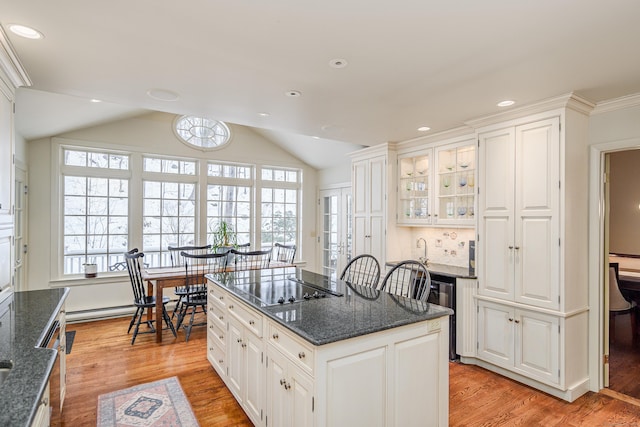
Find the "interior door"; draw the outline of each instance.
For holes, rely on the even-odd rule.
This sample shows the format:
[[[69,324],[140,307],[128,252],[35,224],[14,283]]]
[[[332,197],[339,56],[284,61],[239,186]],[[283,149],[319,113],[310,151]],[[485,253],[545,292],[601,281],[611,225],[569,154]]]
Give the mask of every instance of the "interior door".
[[[352,210],[351,187],[341,187],[336,189],[321,190],[320,195],[321,241],[322,273],[334,279],[339,275],[350,260],[352,251]]]

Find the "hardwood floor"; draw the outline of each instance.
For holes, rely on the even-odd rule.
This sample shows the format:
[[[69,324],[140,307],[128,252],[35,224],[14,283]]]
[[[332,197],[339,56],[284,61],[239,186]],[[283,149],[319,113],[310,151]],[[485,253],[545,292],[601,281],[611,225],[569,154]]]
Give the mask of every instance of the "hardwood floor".
[[[640,337],[632,338],[630,319],[628,314],[617,317],[615,324],[615,342],[610,343],[610,390],[632,397],[636,399],[640,399]]]
[[[134,346],[129,345],[131,336],[126,334],[129,319],[122,318],[93,322],[69,324],[67,330],[77,330],[71,353],[67,357],[67,395],[62,416],[52,419],[52,426],[94,426],[97,413],[97,398],[101,394],[175,375],[179,380],[201,426],[251,426],[250,422],[233,397],[206,359],[206,327],[193,328],[189,343],[184,343],[184,331],[180,331],[176,340],[165,330],[163,344],[156,345],[153,334],[139,335]],[[640,426],[640,407],[597,393],[589,393],[572,403],[568,403],[477,367],[450,363],[450,426]]]

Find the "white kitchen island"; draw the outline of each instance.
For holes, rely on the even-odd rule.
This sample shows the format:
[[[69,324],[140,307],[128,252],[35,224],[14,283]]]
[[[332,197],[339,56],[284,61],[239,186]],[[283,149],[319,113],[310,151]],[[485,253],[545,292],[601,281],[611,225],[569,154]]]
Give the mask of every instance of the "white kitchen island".
[[[448,318],[450,309],[339,282],[330,282],[326,277],[294,268],[216,274],[209,277],[208,334],[208,359],[256,426],[446,426],[448,422]],[[300,281],[340,294],[288,300],[291,294],[295,295]],[[286,297],[284,303],[274,303],[281,295]]]

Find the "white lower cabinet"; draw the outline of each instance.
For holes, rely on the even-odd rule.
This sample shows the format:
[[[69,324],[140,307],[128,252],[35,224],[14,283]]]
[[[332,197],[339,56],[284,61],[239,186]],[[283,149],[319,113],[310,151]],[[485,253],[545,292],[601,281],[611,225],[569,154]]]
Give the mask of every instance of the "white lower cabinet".
[[[310,427],[314,425],[314,389],[312,377],[305,373],[295,362],[281,353],[271,345],[267,345],[267,393],[266,422],[267,426],[291,427]]]
[[[556,316],[543,313],[515,308],[511,306],[479,300],[478,324],[480,328],[478,332],[478,357],[496,365],[525,375],[533,379],[552,385],[558,385],[560,381],[560,356],[559,351],[561,338],[560,319]]]
[[[50,423],[50,388],[49,384],[48,384],[41,398],[33,421],[30,427],[49,427]]]

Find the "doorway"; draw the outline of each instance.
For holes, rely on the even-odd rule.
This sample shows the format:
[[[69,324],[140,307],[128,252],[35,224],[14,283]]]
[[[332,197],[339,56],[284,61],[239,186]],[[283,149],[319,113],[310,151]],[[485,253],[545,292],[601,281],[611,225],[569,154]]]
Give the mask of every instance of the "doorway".
[[[320,191],[320,230],[321,256],[322,274],[326,275],[335,280],[342,271],[351,258],[352,246],[352,210],[351,189],[349,185]]]
[[[604,386],[617,393],[640,399],[640,339],[633,335],[637,324],[630,312],[636,310],[633,305],[640,305],[640,275],[638,269],[640,265],[640,229],[636,226],[640,220],[640,188],[636,185],[640,180],[640,172],[637,167],[640,162],[640,149],[607,152],[604,157],[605,180],[604,191],[604,269],[604,326],[605,362],[607,354],[609,364],[605,363]]]

